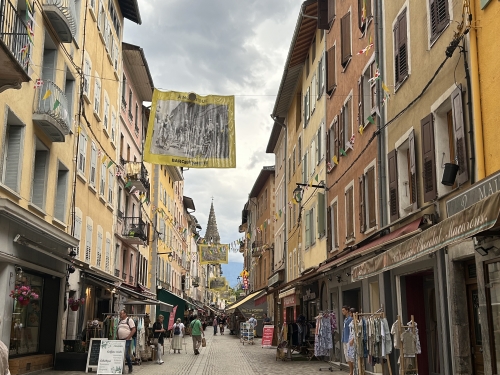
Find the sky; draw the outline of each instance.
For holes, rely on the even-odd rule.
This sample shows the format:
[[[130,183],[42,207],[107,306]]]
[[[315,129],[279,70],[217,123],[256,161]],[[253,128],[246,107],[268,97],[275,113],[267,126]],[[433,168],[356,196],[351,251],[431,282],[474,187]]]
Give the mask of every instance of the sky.
[[[185,195],[193,198],[196,209],[195,215],[203,228],[201,234],[205,233],[212,197],[222,243],[230,243],[242,237],[238,230],[241,220],[241,212],[256,179],[263,166],[274,165],[274,154],[265,154],[273,123],[271,116],[293,33],[302,1],[298,0],[138,0],[143,25],[137,25],[129,21],[124,24],[124,42],[143,47],[155,88],[167,91],[194,92],[199,95],[235,95],[236,151],[236,169],[192,169],[185,171]],[[243,256],[239,253],[230,253],[229,261],[243,263]]]

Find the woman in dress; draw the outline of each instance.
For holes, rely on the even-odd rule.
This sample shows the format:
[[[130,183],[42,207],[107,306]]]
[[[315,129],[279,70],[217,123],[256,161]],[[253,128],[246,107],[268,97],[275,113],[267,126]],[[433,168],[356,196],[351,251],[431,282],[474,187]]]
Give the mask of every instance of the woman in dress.
[[[172,329],[173,333],[173,337],[172,348],[174,351],[174,355],[176,352],[180,354],[180,352],[182,348],[182,338],[184,334],[185,330],[185,327],[180,318],[178,318]]]
[[[157,320],[154,324],[153,327],[153,337],[158,340],[157,345],[157,364],[163,364],[162,356],[164,340],[165,330],[163,326],[163,322],[164,318],[163,315],[158,315]]]

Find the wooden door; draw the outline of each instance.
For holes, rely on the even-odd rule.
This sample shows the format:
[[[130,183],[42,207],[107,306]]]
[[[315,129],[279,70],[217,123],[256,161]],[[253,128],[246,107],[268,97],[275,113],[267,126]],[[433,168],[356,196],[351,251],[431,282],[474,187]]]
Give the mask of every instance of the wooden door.
[[[472,359],[472,367],[475,375],[484,375],[484,364],[482,344],[481,328],[479,320],[479,309],[478,289],[477,284],[472,284],[467,286],[468,311],[469,319],[470,338]]]

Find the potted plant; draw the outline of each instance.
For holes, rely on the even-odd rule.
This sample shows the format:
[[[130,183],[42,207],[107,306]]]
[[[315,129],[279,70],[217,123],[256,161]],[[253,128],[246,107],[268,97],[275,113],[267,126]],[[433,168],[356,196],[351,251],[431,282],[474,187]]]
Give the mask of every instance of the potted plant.
[[[81,297],[83,298],[69,298],[68,301],[69,307],[70,307],[72,311],[77,311],[81,305],[83,305],[85,302],[85,298]]]
[[[10,292],[10,297],[14,298],[21,306],[27,306],[30,302],[32,300],[37,300],[40,296],[32,290],[30,286],[22,285],[20,285],[15,287],[15,289]]]

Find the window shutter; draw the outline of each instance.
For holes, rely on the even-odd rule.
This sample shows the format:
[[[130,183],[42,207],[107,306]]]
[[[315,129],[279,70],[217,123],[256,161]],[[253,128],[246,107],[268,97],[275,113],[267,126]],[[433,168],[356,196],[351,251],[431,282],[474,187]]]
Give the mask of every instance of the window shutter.
[[[306,248],[309,247],[310,243],[310,212],[308,211],[306,211],[305,222],[305,246]]]
[[[97,240],[97,251],[96,266],[100,268],[101,268],[102,249],[102,245],[103,237],[102,233],[98,231]]]
[[[20,172],[19,168],[21,161],[22,156],[21,154],[22,126],[14,126],[10,125],[8,128],[8,132],[7,149],[4,167],[4,184],[14,191],[19,192],[19,178]]]
[[[332,213],[332,206],[328,206],[327,209],[326,232],[327,231],[326,236],[327,234],[327,250],[328,252],[332,250],[332,227],[331,229],[332,223],[331,217]]]
[[[339,138],[339,120],[337,119],[335,120],[334,121],[333,129],[334,135],[334,143],[333,148],[334,156],[338,156],[336,157],[339,158],[339,143],[340,145]]]
[[[69,172],[66,170],[58,170],[58,174],[57,181],[55,202],[54,213],[54,217],[61,221],[61,222],[65,222],[66,195],[67,193],[68,176]]]
[[[318,0],[318,7],[317,14],[318,18],[317,23],[317,28],[321,30],[328,30],[329,28],[329,11],[328,4],[329,0]]]
[[[350,12],[349,12],[341,18],[341,36],[342,44],[341,48],[342,60],[341,62],[344,68],[349,60],[351,56],[351,45],[350,47],[351,39],[350,34],[351,30],[350,19]]]
[[[323,59],[319,59],[318,64],[316,78],[317,85],[316,88],[316,100],[319,100],[321,97],[322,92],[321,88],[322,84],[322,67]]]
[[[325,236],[325,194],[321,193],[318,193],[317,197],[318,205],[317,211],[318,225],[318,238]]]
[[[400,69],[399,48],[399,32],[398,34],[399,26],[399,22],[396,22],[395,27],[393,31],[394,54],[394,65],[395,79],[395,83],[396,85],[400,83],[400,75],[399,73]]]
[[[411,203],[414,205],[412,210],[416,210],[418,205],[418,201],[417,197],[418,191],[417,186],[416,163],[415,139],[415,133],[413,129],[409,136],[409,154],[410,172],[411,176],[410,177],[411,199]]]
[[[367,184],[365,191],[366,191],[366,200],[365,204],[368,208],[368,228],[373,228],[376,224],[376,204],[375,175],[375,168],[371,167],[366,174],[366,179],[365,183]]]
[[[339,247],[338,234],[338,206],[337,202],[334,202],[332,206],[332,211],[333,211],[332,215],[332,219],[333,223],[332,228],[333,233],[332,238],[332,244],[334,249],[338,248]]]
[[[435,153],[433,123],[433,115],[430,114],[421,120],[422,148],[424,190],[424,202],[428,202],[434,200],[437,195],[436,172],[436,166]]]
[[[466,145],[465,141],[464,118],[463,114],[462,91],[460,87],[454,90],[451,96],[452,100],[452,107],[454,131],[455,143],[455,154],[458,161],[459,169],[457,181],[460,185],[468,181],[468,171]]]
[[[360,227],[360,231],[362,234],[365,230],[366,207],[365,200],[365,186],[364,175],[359,176],[359,215]]]
[[[364,124],[364,120],[363,116],[364,112],[363,103],[363,77],[362,75],[358,81],[358,124],[363,126]]]
[[[347,214],[347,238],[348,240],[354,238],[354,209],[353,204],[354,206],[353,199],[353,186],[352,186],[348,189],[347,194],[346,210]]]
[[[327,73],[327,90],[330,92],[334,90],[336,85],[335,68],[335,51],[336,47],[332,46],[328,51],[326,55]]]
[[[90,177],[90,184],[95,186],[96,169],[97,157],[97,152],[95,144],[92,141],[91,150],[91,158]]]
[[[331,154],[330,149],[331,145],[330,138],[332,134],[333,131],[331,127],[327,132],[326,135],[326,162],[331,164],[332,166]],[[327,172],[328,172],[330,168],[329,169],[327,165]]]
[[[399,206],[398,183],[397,158],[397,153],[395,149],[388,154],[388,162],[389,184],[389,193],[390,213],[390,217],[391,223],[399,218]]]
[[[438,27],[437,6],[437,0],[430,0],[429,2],[430,18],[431,36],[431,40],[435,39],[435,38],[438,33]]]
[[[366,23],[366,20],[363,20],[363,14],[362,16],[363,10],[363,4],[364,0],[358,0],[358,26],[362,33],[364,32]]]
[[[307,105],[307,92],[304,96],[303,113],[303,128],[305,128],[307,124],[307,117],[306,113]]]
[[[340,157],[340,151],[341,147],[345,152],[345,137],[344,130],[345,132],[344,116],[344,112],[345,111],[341,110],[339,120],[339,142],[338,140],[339,146],[339,152],[338,156]]]
[[[408,75],[407,47],[407,23],[406,10],[404,10],[398,18],[398,39],[399,43],[398,47],[399,53],[399,72],[400,82],[402,82],[404,78]]]
[[[336,0],[328,0],[328,21],[330,25],[333,21],[335,17],[335,4]]]
[[[437,14],[438,28],[438,32],[440,32],[448,25],[449,21],[449,19],[448,0],[437,0],[436,3],[437,4],[436,8]]]
[[[44,209],[44,202],[46,182],[46,168],[48,155],[48,151],[37,150],[35,154],[34,169],[33,173],[32,196],[32,203],[40,208]]]
[[[90,263],[91,257],[92,235],[92,226],[88,224],[87,223],[86,240],[85,258],[85,262]]]

